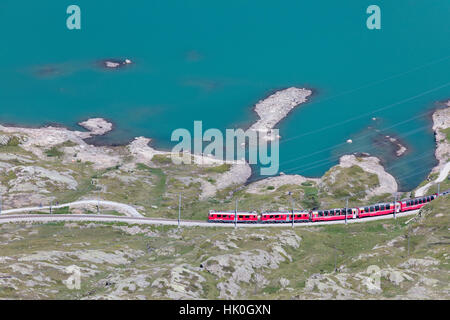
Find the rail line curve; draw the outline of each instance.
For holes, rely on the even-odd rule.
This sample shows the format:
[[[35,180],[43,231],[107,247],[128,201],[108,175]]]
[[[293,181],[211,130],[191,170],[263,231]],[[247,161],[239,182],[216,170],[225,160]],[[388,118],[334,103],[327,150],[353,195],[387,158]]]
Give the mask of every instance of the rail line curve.
[[[174,219],[151,218],[141,217],[134,217],[107,215],[77,214],[32,214],[10,215],[5,214],[0,216],[0,224],[9,223],[32,222],[60,222],[64,221],[73,222],[118,222],[130,224],[153,225],[183,226],[188,227],[234,227],[234,223],[213,223],[204,221],[184,220],[179,221]],[[292,227],[292,223],[277,223],[275,224],[237,224],[237,228],[256,228],[279,227]],[[348,224],[356,223],[360,223],[379,220],[394,219],[394,214],[379,216],[348,220]],[[339,221],[295,223],[293,227],[319,226],[322,225],[341,224],[345,224],[345,220],[337,220]],[[408,212],[398,213],[395,215],[399,218],[418,214],[419,210],[413,210]]]

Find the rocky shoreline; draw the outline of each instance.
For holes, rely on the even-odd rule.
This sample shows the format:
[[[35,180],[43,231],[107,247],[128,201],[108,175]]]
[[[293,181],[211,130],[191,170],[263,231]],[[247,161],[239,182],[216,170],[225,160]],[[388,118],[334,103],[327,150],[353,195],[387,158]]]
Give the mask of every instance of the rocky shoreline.
[[[149,146],[151,139],[144,137],[137,137],[127,145],[118,147],[110,146],[95,146],[86,142],[87,139],[106,134],[113,129],[113,124],[102,118],[91,118],[78,124],[89,131],[84,132],[60,127],[49,126],[40,128],[31,128],[11,127],[0,125],[0,145],[9,145],[12,139],[24,150],[44,161],[48,160],[48,154],[59,148],[62,154],[58,159],[64,166],[73,163],[89,163],[96,170],[103,170],[114,167],[119,167],[131,173],[138,164],[151,165],[155,156],[170,158],[173,154],[169,151],[160,151]],[[194,164],[200,167],[215,167],[223,165],[229,165],[227,170],[216,175],[213,180],[200,177],[190,177],[192,182],[200,183],[202,192],[198,195],[200,200],[212,197],[219,191],[233,186],[244,185],[250,177],[252,172],[248,163],[244,160],[232,161],[224,161],[208,155],[201,155],[186,153],[185,156],[191,157]],[[270,130],[294,108],[302,103],[306,102],[312,91],[292,87],[278,92],[261,101],[254,107],[260,118],[251,128],[267,134],[268,139],[274,139],[270,135]],[[340,158],[340,163],[329,171],[342,170],[357,166],[367,173],[376,175],[379,182],[378,186],[367,191],[366,197],[379,195],[398,191],[398,186],[394,177],[385,171],[379,160],[375,157],[365,156],[345,155]],[[432,172],[439,172],[449,161],[450,145],[443,130],[450,128],[450,100],[447,108],[437,110],[433,115],[433,128],[435,132],[437,145],[436,154],[439,164]],[[323,177],[319,179],[309,178],[298,175],[281,175],[267,178],[249,184],[245,187],[246,192],[256,194],[267,193],[284,185],[300,185],[306,183],[321,185]],[[34,166],[29,173],[25,167],[21,169],[24,179],[32,172],[66,184],[73,189],[76,185],[68,172],[60,173]],[[9,154],[2,154],[2,159],[18,159],[22,166],[32,162],[30,156]],[[0,164],[7,170],[11,170],[9,164]],[[399,146],[398,154],[406,151]],[[267,186],[274,187],[267,191]]]
[[[450,172],[450,100],[449,100],[443,104],[447,107],[435,111],[432,116],[436,147],[435,156],[438,162],[438,165],[432,169],[430,174],[427,179],[428,183],[420,187],[415,190],[415,196],[423,196],[433,185],[444,182],[447,179]],[[438,178],[432,179],[435,174]]]
[[[432,117],[433,121],[433,130],[435,134],[436,147],[435,156],[439,163],[435,168],[433,168],[432,172],[439,172],[446,164],[450,159],[450,144],[444,131],[450,127],[450,99],[445,104],[447,108],[439,109],[434,112]]]
[[[0,131],[7,135],[0,136],[0,142],[4,139],[3,144],[7,144],[10,138],[18,139],[18,145],[42,160],[47,160],[47,151],[56,148],[62,148],[64,155],[60,161],[64,164],[77,163],[91,163],[96,170],[102,170],[116,166],[121,166],[131,171],[138,163],[150,165],[154,156],[162,156],[171,157],[172,153],[168,151],[161,151],[149,146],[151,139],[144,137],[137,137],[127,145],[123,146],[127,152],[123,154],[118,153],[114,146],[97,146],[86,142],[90,139],[101,136],[113,130],[113,124],[105,119],[101,118],[92,118],[78,123],[82,127],[89,131],[83,132],[62,127],[50,126],[38,128],[28,128],[0,126]],[[311,90],[291,87],[287,89],[279,91],[258,103],[254,108],[260,118],[251,128],[266,134],[267,139],[272,139],[277,137],[270,137],[270,130],[290,112],[293,108],[306,101],[307,97],[312,94]],[[203,167],[210,167],[224,165],[230,165],[229,170],[221,174],[214,183],[199,178],[193,179],[202,185],[202,193],[198,196],[202,199],[214,196],[216,192],[234,185],[245,184],[251,175],[251,168],[245,160],[230,161],[217,159],[210,155],[196,154],[185,152],[184,157],[191,157],[194,164]]]

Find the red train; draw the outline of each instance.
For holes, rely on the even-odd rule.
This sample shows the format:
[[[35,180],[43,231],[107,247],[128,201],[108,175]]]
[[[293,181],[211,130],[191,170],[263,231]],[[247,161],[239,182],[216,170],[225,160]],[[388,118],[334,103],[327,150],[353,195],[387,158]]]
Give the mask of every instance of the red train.
[[[322,221],[323,221],[345,220],[345,216],[347,215],[347,219],[353,219],[357,218],[358,213],[358,209],[356,208],[344,208],[340,209],[320,210],[315,210],[311,212],[311,222]]]
[[[229,211],[219,212],[211,210],[208,216],[208,222],[251,223],[278,223],[321,222],[341,220],[357,219],[367,217],[371,217],[405,212],[419,209],[439,196],[450,194],[450,189],[442,193],[394,202],[379,203],[365,206],[350,208],[339,208],[324,210],[296,211],[285,211],[265,212],[260,215],[256,212],[237,212],[237,219],[234,211]]]

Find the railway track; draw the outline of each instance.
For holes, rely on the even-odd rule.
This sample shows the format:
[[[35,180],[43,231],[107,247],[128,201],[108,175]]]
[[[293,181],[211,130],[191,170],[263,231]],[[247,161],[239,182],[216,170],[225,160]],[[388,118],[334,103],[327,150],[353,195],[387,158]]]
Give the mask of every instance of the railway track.
[[[130,224],[153,225],[163,225],[178,226],[178,220],[172,219],[136,217],[105,215],[79,214],[22,214],[18,215],[2,214],[0,217],[0,224],[9,223],[32,222],[44,223],[49,222],[62,222],[66,221],[75,222],[118,222]],[[214,223],[203,221],[183,220],[179,222],[179,226],[190,227],[221,227],[230,228],[234,227],[234,223]],[[292,223],[257,224],[248,224],[238,223],[237,228],[253,228],[288,227],[292,227]],[[388,215],[362,218],[358,219],[349,219],[347,224],[358,223],[362,223],[372,221],[390,219],[394,218],[393,214]],[[318,222],[295,223],[293,227],[299,227],[323,225],[338,224],[345,224],[345,220],[338,220],[340,221]],[[420,210],[414,210],[409,212],[397,213],[396,216],[400,218],[402,217],[416,215]]]

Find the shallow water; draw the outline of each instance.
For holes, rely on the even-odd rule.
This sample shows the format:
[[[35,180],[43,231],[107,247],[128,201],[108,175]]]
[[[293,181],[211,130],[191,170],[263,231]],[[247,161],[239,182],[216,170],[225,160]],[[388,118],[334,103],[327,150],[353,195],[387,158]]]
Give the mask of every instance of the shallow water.
[[[450,2],[446,0],[424,1],[402,0],[377,2],[382,11],[382,29],[371,31],[366,28],[366,8],[372,2],[356,0],[343,2],[329,1],[133,1],[120,5],[105,1],[76,0],[82,11],[82,31],[69,31],[65,25],[67,3],[2,0],[0,4],[0,29],[2,33],[2,45],[0,49],[0,122],[27,125],[39,125],[56,122],[76,129],[77,121],[99,115],[115,122],[115,131],[102,138],[100,142],[121,143],[141,134],[152,138],[157,147],[170,148],[170,135],[175,128],[193,128],[193,120],[203,120],[204,128],[231,128],[248,125],[257,118],[250,107],[275,90],[291,86],[315,88],[315,94],[310,102],[293,111],[280,125],[280,171],[318,177],[338,161],[340,154],[351,152],[368,152],[380,156],[404,189],[412,188],[423,180],[434,165],[434,139],[428,112],[437,106],[436,102],[450,97],[450,55],[448,15],[450,11]],[[392,156],[392,150],[370,138],[378,130],[380,135],[398,136],[410,150],[400,160]],[[129,68],[114,71],[99,69],[95,63],[103,58],[132,58],[137,63]],[[350,145],[344,143],[349,137],[355,142]]]

